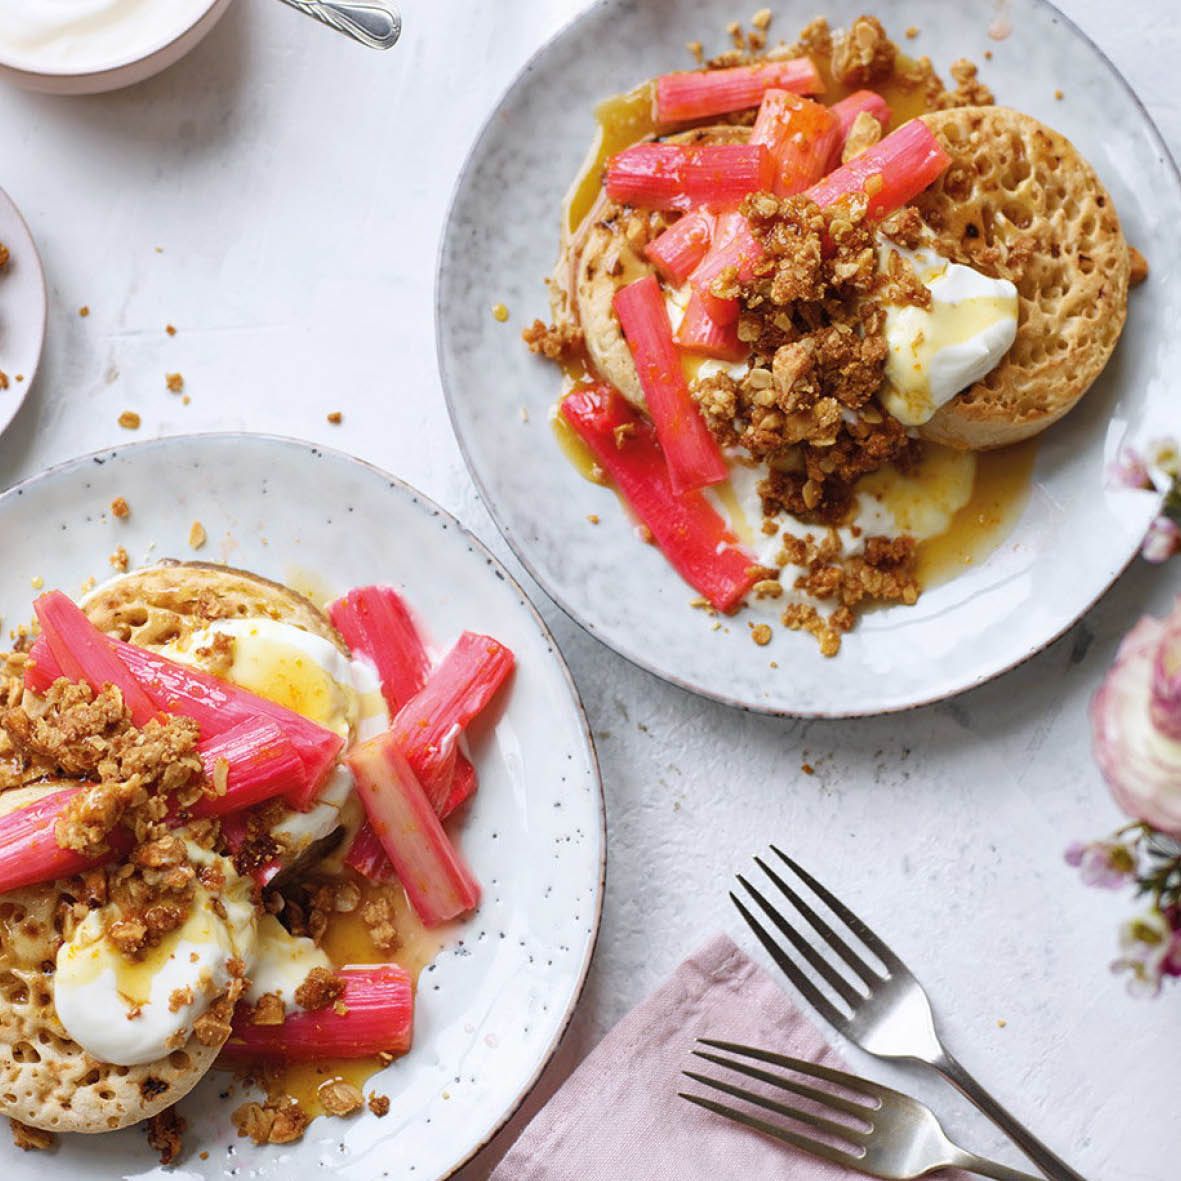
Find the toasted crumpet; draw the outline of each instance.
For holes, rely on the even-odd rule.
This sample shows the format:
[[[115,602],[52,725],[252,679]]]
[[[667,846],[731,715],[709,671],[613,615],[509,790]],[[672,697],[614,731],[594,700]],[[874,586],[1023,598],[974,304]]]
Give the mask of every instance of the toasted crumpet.
[[[919,431],[924,438],[956,448],[982,450],[1008,445],[1039,433],[1069,411],[1092,384],[1112,354],[1126,318],[1130,256],[1113,201],[1089,164],[1066,138],[1027,115],[1001,107],[967,107],[922,115],[953,160],[943,177],[913,202],[935,235],[935,248],[947,257],[1015,283],[1019,293],[1019,327],[1014,345],[995,370],[940,409]]]
[[[602,197],[588,216],[584,232],[565,244],[555,274],[562,275],[573,269],[574,304],[576,317],[583,330],[587,350],[598,373],[641,410],[646,405],[634,362],[613,308],[613,299],[619,288],[656,270],[628,241],[626,233],[629,211]],[[718,125],[698,128],[664,138],[662,142],[692,144],[745,142],[750,132],[746,126]]]
[[[194,1036],[184,1047],[153,1063],[124,1068],[98,1062],[67,1035],[54,1010],[52,966],[62,940],[61,903],[70,901],[63,882],[15,890],[0,897],[0,1113],[30,1125],[55,1132],[101,1133],[123,1127],[154,1116],[186,1095],[211,1067],[221,1047],[203,1045]],[[68,784],[54,783],[7,791],[0,799],[1,815]]]
[[[214,620],[264,618],[288,623],[326,639],[347,655],[349,649],[324,613],[305,597],[287,587],[249,572],[214,564],[169,560],[116,577],[95,588],[80,603],[89,619],[102,631],[147,648],[158,647],[202,628]]]

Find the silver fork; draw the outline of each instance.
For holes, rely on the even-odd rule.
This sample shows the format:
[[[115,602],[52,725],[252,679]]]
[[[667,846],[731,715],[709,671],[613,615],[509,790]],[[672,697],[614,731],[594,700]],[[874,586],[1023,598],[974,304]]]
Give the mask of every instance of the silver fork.
[[[772,852],[827,905],[853,935],[858,951],[836,931],[761,857],[754,860],[827,946],[829,955],[822,954],[741,874],[738,880],[795,952],[795,959],[752,913],[734,892],[729,896],[770,955],[804,997],[839,1032],[866,1051],[880,1057],[915,1060],[933,1067],[991,1119],[1051,1181],[1081,1181],[1085,1180],[1036,1137],[983,1088],[945,1048],[937,1032],[928,995],[907,967],[863,922],[793,860],[772,845]],[[801,970],[800,961],[805,961],[840,999],[840,1008]],[[871,968],[864,957],[866,949],[885,969]],[[832,959],[844,965],[845,973],[837,970]],[[849,972],[859,979],[859,985],[850,979]]]
[[[957,1167],[997,1181],[1039,1181],[1031,1176],[961,1149],[949,1140],[932,1111],[919,1101],[877,1083],[807,1061],[723,1041],[698,1038],[698,1043],[838,1085],[859,1097],[861,1101],[807,1085],[801,1081],[733,1059],[695,1050],[694,1056],[805,1099],[815,1106],[811,1110],[789,1104],[689,1070],[682,1073],[696,1082],[826,1134],[826,1142],[701,1096],[679,1092],[681,1098],[788,1144],[804,1152],[885,1181],[912,1181],[942,1168]],[[818,1114],[816,1107],[827,1111],[829,1115]]]

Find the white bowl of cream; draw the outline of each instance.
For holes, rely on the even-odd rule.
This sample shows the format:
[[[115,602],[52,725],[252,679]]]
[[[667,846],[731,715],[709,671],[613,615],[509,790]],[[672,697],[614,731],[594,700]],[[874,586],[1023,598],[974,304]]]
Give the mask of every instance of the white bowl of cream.
[[[175,63],[205,36],[228,7],[232,0],[0,0],[0,75],[26,88],[60,94],[94,94],[136,84]]]

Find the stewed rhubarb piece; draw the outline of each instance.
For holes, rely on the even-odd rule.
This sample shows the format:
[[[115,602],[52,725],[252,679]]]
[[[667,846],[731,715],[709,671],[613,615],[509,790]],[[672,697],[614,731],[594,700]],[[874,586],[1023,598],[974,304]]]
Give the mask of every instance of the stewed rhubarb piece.
[[[679,494],[724,481],[729,474],[721,452],[690,395],[659,282],[650,274],[616,291],[613,305],[635,362],[650,416],[660,441],[673,490]]]
[[[709,249],[714,227],[714,218],[704,210],[697,210],[686,214],[647,245],[645,255],[667,279],[678,285],[684,282],[704,257]]]
[[[345,864],[373,882],[386,883],[396,880],[397,875],[385,851],[384,847],[370,824],[366,821],[358,830],[345,857]]]
[[[480,888],[444,830],[431,803],[401,749],[392,730],[355,748],[345,757],[356,779],[357,791],[374,832],[388,855],[412,907],[427,926],[434,926],[454,918],[479,904]]]
[[[279,795],[306,793],[307,769],[297,750],[279,725],[270,717],[248,718],[220,734],[201,741],[199,751],[206,777],[212,790],[188,810],[193,817],[213,817],[239,811]]]
[[[711,289],[716,281],[732,269],[739,283],[747,283],[754,277],[754,268],[763,256],[763,249],[751,232],[747,219],[736,211],[718,219],[713,247],[693,273],[690,280],[695,293],[699,296],[704,310],[715,323],[723,327],[735,323],[739,314],[738,299],[715,295]]]
[[[688,210],[700,206],[716,209],[735,208],[749,192],[768,188],[772,177],[772,160],[763,144],[724,144],[686,145],[646,142],[631,146],[610,159],[606,170],[604,187],[609,198],[620,204],[660,210]]]
[[[387,706],[392,716],[425,682],[431,665],[409,608],[396,590],[387,586],[367,586],[353,589],[328,607],[329,616],[354,653],[367,657],[376,667]]]
[[[79,873],[106,860],[116,852],[125,853],[131,846],[130,834],[122,829],[114,830],[108,839],[113,852],[101,858],[89,858],[78,852],[59,846],[56,835],[56,823],[69,801],[89,788],[86,784],[56,791],[0,818],[0,894],[25,886],[47,882]]]
[[[825,86],[811,58],[804,57],[715,70],[670,73],[656,80],[655,114],[658,123],[667,124],[700,119],[757,106],[767,89],[776,88],[803,94],[823,93]]]
[[[44,640],[61,674],[73,681],[86,682],[97,694],[108,684],[118,689],[135,725],[143,727],[159,710],[126,665],[112,649],[109,639],[93,625],[77,605],[59,590],[41,595],[33,604]]]
[[[891,108],[882,96],[871,90],[863,89],[849,95],[828,108],[836,119],[842,142],[848,135],[858,115],[863,112],[870,114],[878,121],[884,131],[888,125],[892,115]]]
[[[513,670],[515,660],[511,651],[493,638],[465,631],[431,675],[423,689],[408,701],[393,719],[391,733],[437,812],[442,812],[450,797],[457,763],[459,736],[487,706]]]
[[[698,490],[684,494],[675,493],[655,431],[612,386],[603,383],[579,387],[562,401],[561,414],[587,446],[673,567],[717,609],[729,612],[738,606],[758,576],[753,557],[743,551],[721,517]]]
[[[766,144],[773,160],[772,192],[780,196],[788,196],[803,190],[820,179],[828,170],[830,159],[841,139],[836,116],[825,106],[785,90],[774,89],[764,95],[751,135],[751,142]]]
[[[913,119],[832,172],[807,190],[807,195],[823,208],[853,194],[864,194],[868,201],[868,218],[872,221],[880,220],[906,204],[941,176],[950,163],[950,159],[936,137],[921,119]]]
[[[414,1003],[411,975],[395,964],[343,967],[336,972],[344,986],[339,1005],[288,1013],[281,1025],[260,1025],[252,1023],[250,1008],[242,1004],[236,1012],[230,1038],[221,1049],[221,1057],[230,1063],[257,1059],[287,1062],[313,1061],[329,1058],[350,1059],[368,1057],[382,1053],[399,1054],[409,1051],[412,1042]]]
[[[711,317],[705,298],[698,291],[693,291],[674,336],[676,343],[684,350],[727,361],[740,361],[749,354],[750,350],[739,338],[735,321],[722,325]]]

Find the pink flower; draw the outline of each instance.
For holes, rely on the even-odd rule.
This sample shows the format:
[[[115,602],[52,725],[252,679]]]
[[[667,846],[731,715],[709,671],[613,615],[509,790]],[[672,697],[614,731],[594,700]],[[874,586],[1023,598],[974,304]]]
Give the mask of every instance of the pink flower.
[[[1075,842],[1066,849],[1065,858],[1068,864],[1080,869],[1080,874],[1085,885],[1101,889],[1120,890],[1130,879],[1135,869],[1135,859],[1131,850],[1121,843],[1109,841],[1096,841],[1091,843]]]
[[[1126,447],[1121,451],[1118,459],[1108,468],[1108,476],[1111,483],[1117,487],[1136,489],[1144,489],[1153,487],[1147,464],[1137,451],[1130,447]]]
[[[1141,551],[1142,557],[1151,563],[1162,563],[1181,550],[1181,527],[1169,517],[1161,515],[1152,522],[1142,544]]]

